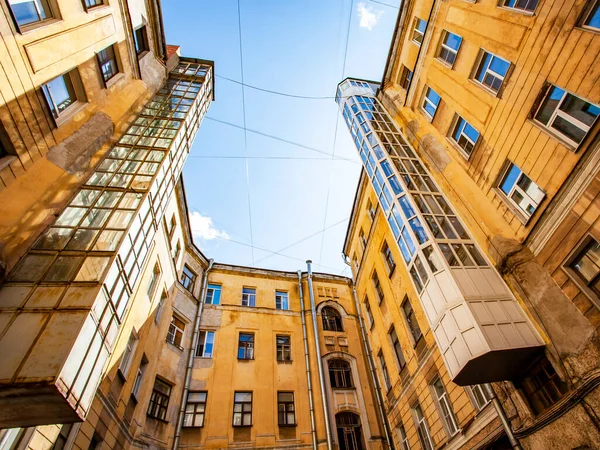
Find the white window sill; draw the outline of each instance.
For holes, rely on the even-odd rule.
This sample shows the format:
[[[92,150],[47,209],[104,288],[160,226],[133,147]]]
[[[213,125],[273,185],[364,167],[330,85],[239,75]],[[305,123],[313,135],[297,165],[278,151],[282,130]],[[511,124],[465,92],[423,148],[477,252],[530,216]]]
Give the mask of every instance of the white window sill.
[[[576,153],[580,145],[576,145],[568,141],[558,133],[554,131],[550,128],[540,123],[534,119],[528,119],[527,121],[535,127],[553,139],[558,141],[569,150]]]
[[[496,98],[499,98],[499,93],[502,88],[504,84],[504,80],[499,91],[495,91],[490,88],[477,80],[473,78],[470,78],[469,81],[479,88]]]
[[[468,162],[477,149],[478,148],[479,140],[475,145],[473,151],[469,154],[461,147],[457,144],[455,140],[449,136],[446,136],[446,139],[449,144],[463,157],[466,162]]]

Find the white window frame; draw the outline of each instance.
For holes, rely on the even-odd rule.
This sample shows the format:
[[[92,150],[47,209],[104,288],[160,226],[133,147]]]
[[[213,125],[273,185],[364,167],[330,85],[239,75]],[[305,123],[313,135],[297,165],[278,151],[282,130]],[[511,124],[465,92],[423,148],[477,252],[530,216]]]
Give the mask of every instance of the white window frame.
[[[479,410],[483,409],[492,401],[483,385],[472,385],[467,387],[469,391],[470,396],[475,407]],[[482,404],[480,401],[476,392],[478,392],[482,399],[486,401]]]
[[[48,109],[50,116],[57,128],[70,119],[87,101],[87,100],[79,72],[79,69],[76,67],[68,71],[49,80],[41,86],[41,94]],[[51,89],[47,85],[58,78],[64,78],[68,78],[70,84],[73,90],[74,98],[73,102],[67,106],[62,111],[58,111],[58,106],[55,101]]]
[[[195,357],[202,358],[212,359],[214,354],[215,344],[216,340],[215,331],[211,330],[199,330],[198,336],[198,340],[196,346],[196,353]],[[212,349],[210,353],[206,351],[206,345],[209,335],[212,336]],[[204,333],[204,342],[203,346],[202,355],[198,354],[202,333]]]
[[[126,345],[119,365],[118,370],[122,377],[126,379],[127,375],[132,363],[139,340],[139,336],[134,327],[130,334]]]
[[[428,94],[430,90],[436,93],[440,98],[440,103],[441,101],[441,95],[438,94],[434,89],[429,86],[426,86],[423,96],[423,101],[421,104],[421,109],[423,112],[430,120],[431,122],[435,116],[439,107],[439,102],[437,106],[428,98]],[[434,107],[434,112],[432,116],[424,107],[425,103],[427,103]]]
[[[530,9],[522,8],[511,6],[506,5],[506,2],[507,4],[509,0],[500,0],[499,5],[499,7],[525,14],[529,15],[533,15],[535,11],[539,5],[539,0],[538,0],[536,5],[534,9]],[[536,0],[527,0],[529,2],[534,1]]]
[[[402,422],[400,422],[398,426],[396,428],[400,445],[401,450],[411,450],[411,449],[405,428]]]
[[[600,7],[599,2],[600,4],[600,0],[596,0],[596,1],[591,2],[591,6],[587,8],[587,9],[581,21],[581,27],[587,30],[595,31],[596,32],[600,32],[600,28],[593,27],[585,23],[590,19],[590,18],[596,7]]]
[[[418,24],[421,22],[425,22],[425,32],[427,28],[427,22],[423,20],[416,16],[415,17],[413,23],[413,30],[411,40],[414,43],[419,46],[421,46],[424,39],[424,32],[421,32],[418,28]],[[421,36],[421,42],[415,39],[415,34]]]
[[[220,295],[222,292],[222,285],[218,285],[213,283],[208,283],[205,298],[204,300],[205,304],[218,305],[222,304],[221,303],[221,299],[219,294],[219,303],[215,303],[214,300],[215,296],[215,292],[219,291]],[[206,301],[208,297],[208,292],[212,292],[212,298],[210,303],[207,303]],[[210,285],[214,286],[216,287],[209,287]]]
[[[522,169],[511,161],[508,159],[497,184],[497,188],[505,199],[506,198],[511,206],[524,220],[526,224],[536,211],[541,203],[545,199],[546,194]],[[522,177],[525,177],[542,192],[543,195],[539,202],[530,197],[523,189],[518,186],[518,184]],[[502,186],[511,169],[514,165],[520,172],[519,176],[517,177],[508,194],[502,190]],[[529,213],[516,203],[516,202],[512,197],[515,191],[517,192],[534,207],[533,213]]]
[[[598,119],[590,126],[578,120],[574,117],[561,110],[560,106],[569,94],[593,106],[600,107],[600,106],[588,101],[582,97],[579,96],[556,85],[551,84],[547,89],[533,116],[535,123],[547,130],[554,135],[559,137],[575,148],[579,147],[580,143],[578,143],[562,133],[558,129],[551,127],[556,118],[559,117],[585,132],[586,136],[593,125]],[[545,125],[536,118],[548,96],[549,96],[554,87],[556,87],[564,92],[557,104],[548,121],[548,125]]]
[[[450,438],[459,432],[458,422],[453,409],[452,404],[449,399],[446,389],[440,377],[436,377],[430,384],[430,388],[433,394],[438,411],[444,425],[444,429]],[[437,382],[441,388],[441,392],[440,393],[436,387]]]
[[[136,375],[132,389],[131,394],[138,401],[141,389],[143,382],[144,375],[148,364],[148,361],[144,354],[137,371]]]
[[[434,445],[431,436],[428,424],[424,415],[421,407],[418,402],[411,407],[411,411],[413,418],[417,431],[418,436],[423,450],[434,450]]]
[[[440,44],[438,49],[436,58],[446,65],[452,68],[456,62],[457,57],[459,51],[462,44],[462,36],[444,29],[441,36],[440,40]],[[445,39],[448,35],[448,34],[452,34],[460,38],[461,42],[456,50],[452,48],[444,43]],[[441,55],[441,50],[442,48],[446,50],[451,53],[455,55],[454,62],[451,63],[445,59]]]
[[[254,293],[253,294],[249,293],[245,293],[242,291],[241,305],[243,306],[252,307],[256,307],[256,288],[248,287],[243,287],[243,291],[245,289],[249,289],[254,291]]]
[[[454,119],[450,128],[448,137],[453,144],[458,147],[461,153],[468,159],[473,155],[481,138],[481,133],[469,122],[463,117],[456,112]],[[454,134],[455,135],[461,119],[465,122],[462,127],[460,131],[459,138],[463,137],[474,146],[470,153],[463,147],[459,143],[455,138]],[[478,139],[474,142],[464,131],[466,124],[468,124],[479,133]]]
[[[276,290],[275,293],[275,303],[276,309],[281,310],[290,310],[289,297],[289,296],[288,292],[284,291],[280,291]],[[280,303],[281,307],[277,309],[277,304],[278,296],[280,299]],[[285,304],[284,302],[285,299]]]
[[[185,330],[185,323],[183,319],[179,316],[177,314],[173,314],[171,318],[171,322],[170,322],[166,340],[169,343],[179,348],[184,347],[182,346]],[[173,321],[173,317],[183,323],[184,327],[183,329],[178,327]],[[181,334],[181,339],[180,344],[175,343],[178,332]],[[171,328],[172,326],[175,332],[171,332]]]
[[[512,66],[511,62],[497,55],[482,48],[480,51],[480,55],[476,61],[477,63],[473,72],[472,80],[484,89],[493,94],[497,96],[500,92],[504,86],[504,82],[510,71]],[[487,53],[492,56],[483,76],[482,79],[485,79],[486,74],[489,74],[494,77],[501,80],[501,84],[497,91],[477,79],[477,74],[479,73],[480,69],[485,62],[485,57]],[[509,64],[506,75],[502,75],[490,69],[491,61],[495,57]]]

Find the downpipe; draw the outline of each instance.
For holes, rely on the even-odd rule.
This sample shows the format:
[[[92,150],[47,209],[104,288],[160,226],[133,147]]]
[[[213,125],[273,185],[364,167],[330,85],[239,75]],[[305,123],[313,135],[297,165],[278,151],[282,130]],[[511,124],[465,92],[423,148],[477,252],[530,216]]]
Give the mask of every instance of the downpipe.
[[[298,276],[298,284],[301,313],[301,318],[303,337],[307,381],[311,426],[312,444],[313,450],[317,450],[317,444],[316,425],[314,409],[312,384],[311,375],[307,334],[307,330],[305,316],[305,308],[302,284],[302,270],[297,272]]]
[[[329,410],[325,386],[324,372],[321,357],[320,342],[318,330],[315,305],[312,278],[311,260],[307,260],[307,269],[308,277],[307,277],[309,292],[313,325],[316,351],[317,363],[319,374],[320,385],[326,433],[327,443],[327,450],[333,450],[333,442],[329,417]]]
[[[209,264],[203,275],[202,287],[201,288],[193,330],[192,343],[188,357],[188,361],[186,369],[185,380],[184,387],[180,404],[181,406],[178,415],[175,431],[172,449],[174,450],[178,450],[179,443],[181,434],[189,390],[194,359],[197,349],[197,345],[201,318],[203,310],[203,305],[207,287],[208,275],[214,264],[214,260],[210,258]]]
[[[482,385],[486,390],[497,412],[499,418],[502,424],[508,439],[511,445],[514,450],[523,450],[518,440],[515,436],[512,429],[503,407],[495,392],[489,382]]]

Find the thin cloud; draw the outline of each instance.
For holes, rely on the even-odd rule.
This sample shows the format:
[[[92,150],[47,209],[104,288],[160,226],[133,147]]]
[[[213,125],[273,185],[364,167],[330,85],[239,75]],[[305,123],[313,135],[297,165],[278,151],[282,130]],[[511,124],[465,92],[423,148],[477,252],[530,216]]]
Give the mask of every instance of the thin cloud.
[[[224,231],[219,230],[214,227],[212,219],[208,216],[204,216],[198,212],[195,211],[190,214],[190,224],[193,236],[198,239],[207,240],[212,240],[218,238],[230,239],[229,238],[228,234]]]
[[[363,28],[367,28],[368,30],[372,30],[376,26],[380,19],[383,12],[382,10],[376,10],[371,6],[367,6],[364,2],[360,2],[357,6],[357,12],[360,19],[359,27]]]

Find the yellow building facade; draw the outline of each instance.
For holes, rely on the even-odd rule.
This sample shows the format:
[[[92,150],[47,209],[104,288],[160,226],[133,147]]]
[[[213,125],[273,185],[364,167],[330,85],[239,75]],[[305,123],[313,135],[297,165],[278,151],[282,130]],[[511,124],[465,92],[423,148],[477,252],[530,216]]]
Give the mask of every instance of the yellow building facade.
[[[340,83],[337,98],[365,166],[359,185],[344,250],[352,264],[364,316],[373,317],[370,339],[374,354],[382,351],[377,363],[383,392],[387,391],[387,417],[392,428],[398,427],[397,448],[424,448],[459,445],[469,448],[511,448],[495,412],[485,414],[489,394],[482,383],[491,382],[516,440],[527,449],[597,448],[600,444],[598,417],[598,323],[600,301],[595,288],[595,255],[598,239],[597,165],[600,92],[598,85],[598,2],[414,1],[402,3],[382,83],[350,79]],[[431,297],[431,285],[446,271],[454,280]],[[433,382],[440,377],[452,410],[450,416]],[[457,330],[449,343],[443,322],[452,314]],[[430,440],[424,437],[415,405],[420,404]],[[501,290],[514,300],[513,306],[495,302]],[[536,338],[528,345],[521,330],[525,322]],[[480,267],[493,267],[499,275],[483,279]],[[463,442],[475,428],[487,439]],[[399,364],[393,342],[398,342],[404,360]],[[466,345],[459,351],[449,348],[461,338]],[[469,374],[477,358],[486,362]],[[524,346],[532,345],[532,352],[522,359]],[[471,313],[456,315],[462,303]],[[464,358],[457,371],[455,355]],[[500,347],[510,356],[503,360]],[[416,262],[410,245],[416,246]]]

